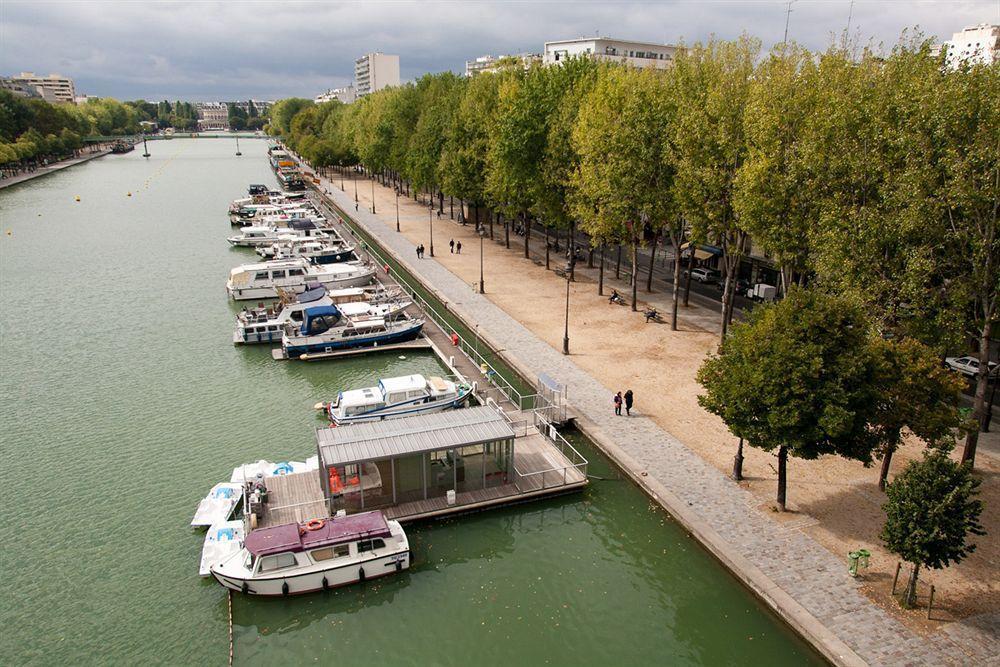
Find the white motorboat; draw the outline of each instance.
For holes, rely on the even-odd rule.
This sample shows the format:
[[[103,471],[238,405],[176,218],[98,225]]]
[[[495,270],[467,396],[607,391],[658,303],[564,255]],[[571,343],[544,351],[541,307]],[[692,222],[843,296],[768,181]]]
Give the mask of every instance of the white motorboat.
[[[402,312],[397,319],[389,320],[384,318],[354,319],[348,318],[335,306],[319,306],[305,309],[301,327],[291,323],[285,325],[282,337],[282,348],[286,358],[297,358],[304,354],[336,352],[340,350],[380,346],[414,340],[420,335],[425,320],[409,318]]]
[[[338,426],[354,423],[414,415],[461,407],[467,402],[473,389],[469,384],[459,383],[433,376],[426,378],[421,374],[381,379],[377,386],[340,392],[332,402],[318,404],[318,408],[324,409],[332,423]]]
[[[203,577],[210,577],[210,567],[220,563],[241,549],[244,536],[244,520],[231,520],[213,524],[208,530],[205,538],[199,568],[199,575]]]
[[[335,305],[347,318],[364,319],[378,317],[393,319],[405,310],[412,302],[401,298],[389,299],[382,295],[359,288],[329,291],[322,287],[317,287],[295,295],[287,296],[271,307],[244,308],[237,316],[233,339],[234,344],[246,344],[280,342],[285,324],[293,323],[301,324],[306,308]],[[371,303],[367,298],[376,299]]]
[[[207,527],[219,522],[228,520],[237,506],[243,495],[243,488],[242,484],[226,483],[220,483],[215,485],[206,497],[201,500],[190,525],[194,527]]]
[[[250,595],[267,596],[286,596],[323,590],[365,581],[399,572],[410,567],[411,557],[408,540],[403,529],[397,521],[387,520],[381,512],[373,511],[350,515],[315,519],[304,524],[294,523],[253,530],[245,539],[243,548],[220,563],[211,567],[211,573],[220,584],[228,589]]]
[[[327,264],[355,260],[354,248],[341,241],[308,239],[303,239],[293,236],[279,235],[279,241],[269,246],[259,246],[256,250],[257,254],[266,259],[285,259],[297,257],[304,257],[314,264]]]
[[[279,242],[301,239],[318,239],[325,240],[329,239],[329,235],[316,227],[312,220],[289,220],[287,228],[274,225],[252,226],[242,228],[241,233],[227,238],[227,240],[231,245],[241,247],[251,247],[270,246]]]
[[[316,283],[329,289],[334,289],[364,286],[373,280],[375,270],[373,266],[359,262],[346,262],[333,264],[313,265],[303,258],[291,259],[240,265],[231,270],[226,286],[229,294],[234,300],[250,300],[277,297],[280,290],[296,293],[304,292],[307,284]]]

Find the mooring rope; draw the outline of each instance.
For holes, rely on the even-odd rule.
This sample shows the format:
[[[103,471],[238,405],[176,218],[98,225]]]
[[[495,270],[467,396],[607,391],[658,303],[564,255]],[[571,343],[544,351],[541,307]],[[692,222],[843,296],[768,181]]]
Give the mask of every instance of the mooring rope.
[[[227,597],[228,605],[228,624],[229,646],[229,666],[232,667],[233,663],[234,650],[233,629],[232,604],[232,590],[227,588],[228,598]]]

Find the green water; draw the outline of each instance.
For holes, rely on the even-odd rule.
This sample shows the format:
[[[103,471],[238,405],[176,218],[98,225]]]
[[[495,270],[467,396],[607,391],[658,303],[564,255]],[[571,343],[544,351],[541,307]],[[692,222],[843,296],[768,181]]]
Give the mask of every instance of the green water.
[[[223,287],[228,269],[254,255],[227,247],[225,206],[252,182],[273,183],[260,141],[241,142],[242,158],[226,140],[178,140],[150,144],[154,156],[146,161],[137,153],[107,157],[0,192],[0,452],[2,459],[0,651],[4,664],[225,664],[228,653],[226,596],[220,586],[196,576],[203,534],[187,527],[195,506],[215,481],[227,480],[234,465],[259,459],[301,459],[313,453],[314,404],[346,385],[368,384],[381,376],[442,370],[430,355],[378,356],[320,364],[273,362],[266,347],[234,348],[231,344],[233,312]],[[287,600],[233,599],[235,654],[238,664],[297,664],[342,661],[392,665],[537,664],[810,664],[819,660],[629,482],[596,480],[586,493],[409,528],[417,565],[389,581]],[[592,475],[617,477],[606,461],[588,448]]]

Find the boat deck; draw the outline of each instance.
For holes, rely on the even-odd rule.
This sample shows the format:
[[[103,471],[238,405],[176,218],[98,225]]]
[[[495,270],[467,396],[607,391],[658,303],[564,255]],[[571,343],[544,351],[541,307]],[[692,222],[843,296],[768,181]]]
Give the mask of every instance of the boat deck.
[[[456,493],[456,502],[450,506],[444,496],[381,507],[386,516],[404,523],[410,521],[489,508],[542,496],[555,495],[581,489],[587,484],[586,474],[561,452],[556,444],[532,429],[514,441],[514,475],[508,483],[493,487]],[[269,495],[267,510],[259,520],[258,527],[265,527],[329,516],[320,483],[320,470],[272,477],[265,480]]]

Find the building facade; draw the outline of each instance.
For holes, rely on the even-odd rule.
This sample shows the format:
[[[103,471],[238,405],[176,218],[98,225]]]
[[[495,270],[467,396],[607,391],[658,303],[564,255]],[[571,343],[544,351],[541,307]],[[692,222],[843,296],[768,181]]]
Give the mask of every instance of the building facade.
[[[367,54],[355,60],[355,94],[359,98],[387,87],[400,85],[400,79],[399,56],[376,52]]]
[[[73,80],[55,73],[47,76],[39,76],[32,72],[23,72],[18,75],[10,77],[12,81],[35,88],[41,97],[47,101],[73,103],[76,96]]]
[[[535,63],[539,63],[543,60],[541,54],[523,53],[521,54],[497,56],[489,55],[485,55],[478,57],[474,60],[466,61],[465,68],[465,77],[471,77],[482,72],[494,72],[502,66],[512,63],[519,62],[522,67],[527,70]]]
[[[356,89],[352,84],[344,87],[330,89],[314,98],[314,102],[317,104],[338,100],[345,104],[349,104],[353,102],[357,99]]]
[[[229,123],[228,104],[220,102],[201,102],[196,105],[198,116],[198,130],[229,130]]]
[[[7,77],[0,77],[0,89],[8,91],[17,96],[24,98],[42,99],[42,95],[34,86],[30,86],[15,79]]]
[[[651,68],[664,69],[672,64],[680,47],[664,44],[620,40],[603,37],[596,37],[545,42],[542,62],[546,65],[560,64],[563,60],[573,57],[586,56],[599,60],[615,62],[641,68]]]
[[[960,32],[954,33],[951,39],[935,47],[935,53],[939,53],[943,47],[946,51],[948,65],[953,68],[964,62],[987,65],[1000,61],[1000,25],[983,24],[966,27]]]

